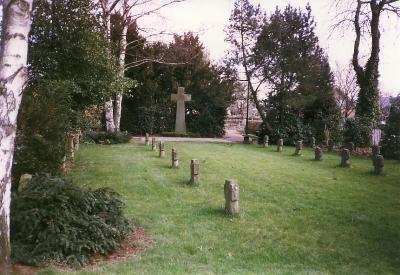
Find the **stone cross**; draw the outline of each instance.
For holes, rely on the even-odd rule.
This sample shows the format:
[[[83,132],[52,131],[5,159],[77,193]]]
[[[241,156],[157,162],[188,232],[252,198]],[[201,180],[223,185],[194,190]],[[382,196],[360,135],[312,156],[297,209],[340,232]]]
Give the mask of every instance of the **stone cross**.
[[[147,132],[145,135],[145,143],[147,147],[149,144],[149,135]]]
[[[345,167],[349,167],[350,165],[350,153],[349,149],[342,149],[341,154],[341,162],[340,166]]]
[[[155,151],[156,151],[156,140],[153,136],[152,141],[152,150]]]
[[[226,212],[232,215],[236,215],[239,214],[239,187],[235,180],[226,180],[225,183],[224,187],[225,203],[225,208]]]
[[[175,129],[176,132],[186,132],[185,112],[185,102],[191,101],[191,95],[189,94],[185,94],[185,88],[183,87],[178,87],[178,93],[176,94],[171,94],[171,100],[177,102],[176,116]]]
[[[301,156],[302,154],[303,142],[304,141],[301,140],[297,141],[295,147],[295,151],[294,155],[297,156]]]
[[[277,152],[282,152],[283,146],[283,139],[279,139],[277,145]]]
[[[315,153],[315,160],[318,161],[322,160],[322,149],[318,146],[316,146],[314,151]]]
[[[199,169],[200,170],[199,164],[199,160],[195,159],[192,159],[191,162],[191,166],[190,164],[191,170],[191,178],[190,182],[193,184],[198,184],[200,181]]]
[[[179,168],[179,163],[178,152],[176,148],[172,148],[172,156],[171,154],[172,162],[172,168]]]
[[[164,158],[165,157],[165,153],[164,142],[162,141],[160,141],[159,146],[159,156],[160,158]]]

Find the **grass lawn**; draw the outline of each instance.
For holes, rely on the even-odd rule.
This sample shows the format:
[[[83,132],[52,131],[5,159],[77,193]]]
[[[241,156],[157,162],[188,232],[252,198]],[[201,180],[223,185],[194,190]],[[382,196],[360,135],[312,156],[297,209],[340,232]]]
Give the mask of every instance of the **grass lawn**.
[[[84,145],[77,154],[76,168],[68,174],[74,181],[94,188],[108,186],[121,193],[126,204],[126,215],[144,228],[155,242],[139,256],[119,264],[99,266],[92,271],[81,271],[76,274],[219,274],[223,273],[244,274],[395,274],[400,272],[400,162],[385,161],[386,176],[373,176],[371,160],[352,158],[352,168],[337,168],[340,158],[337,153],[325,154],[322,162],[313,161],[313,150],[305,149],[301,157],[293,157],[294,147],[285,147],[282,153],[275,152],[275,146],[265,149],[255,145],[198,143],[166,143],[167,158],[161,159],[148,147],[138,144],[131,144],[107,146],[95,145]],[[224,179],[236,178],[240,186],[240,216],[235,218],[225,215],[223,189]],[[187,185],[190,175],[190,162],[192,158],[200,159],[201,184],[196,187]],[[179,150],[181,169],[170,169],[171,149],[174,144]],[[63,274],[55,269],[46,269],[39,274]]]

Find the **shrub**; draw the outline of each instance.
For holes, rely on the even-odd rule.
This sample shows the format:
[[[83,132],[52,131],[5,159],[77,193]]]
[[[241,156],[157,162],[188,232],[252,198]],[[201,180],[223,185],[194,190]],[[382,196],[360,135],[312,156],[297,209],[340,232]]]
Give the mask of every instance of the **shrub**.
[[[391,98],[391,103],[390,112],[387,120],[387,124],[384,129],[385,131],[385,136],[382,142],[382,152],[383,156],[387,158],[400,160],[400,96],[396,96],[398,97]]]
[[[389,159],[393,159],[400,160],[400,135],[388,135],[390,136],[385,136],[385,137],[382,142],[382,145],[381,152],[384,157]]]
[[[85,141],[87,142],[91,142],[99,144],[107,144],[109,140],[109,144],[114,144],[125,143],[129,142],[130,138],[130,135],[126,132],[115,132],[117,133],[100,132],[89,131],[85,133]]]
[[[96,253],[103,255],[109,254],[117,249],[122,241],[131,230],[128,221],[123,217],[122,210],[124,206],[118,194],[107,188],[92,190],[80,187],[61,178],[43,175],[34,177],[22,191],[13,195],[11,219],[12,232],[11,236],[13,261],[33,265],[42,265],[50,262],[65,263],[76,267],[90,263],[90,256]]]
[[[34,174],[39,172],[57,174],[62,163],[62,160],[66,153],[66,133],[70,127],[71,110],[69,109],[70,103],[70,91],[74,87],[69,81],[40,81],[25,89],[20,113],[18,117],[18,130],[17,135],[13,169],[13,178],[19,178],[21,174],[26,173]]]
[[[343,135],[345,145],[353,141],[356,147],[370,147],[370,137],[372,130],[372,126],[369,119],[361,117],[359,118],[350,118],[345,121]]]

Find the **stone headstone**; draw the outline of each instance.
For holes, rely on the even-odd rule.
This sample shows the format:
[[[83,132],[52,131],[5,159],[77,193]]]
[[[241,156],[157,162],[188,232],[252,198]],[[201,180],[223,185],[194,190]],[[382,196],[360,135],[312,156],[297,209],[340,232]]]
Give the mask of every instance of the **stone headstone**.
[[[282,152],[283,148],[283,139],[278,139],[277,146],[277,152]]]
[[[177,102],[176,118],[175,127],[175,131],[178,132],[186,132],[186,127],[185,116],[186,112],[185,107],[185,102],[191,101],[191,95],[189,94],[185,94],[185,88],[183,87],[178,87],[178,93],[176,94],[172,94],[171,96],[171,100]]]
[[[269,145],[269,136],[267,135],[265,135],[263,141],[263,145],[264,147],[268,147]]]
[[[322,160],[322,150],[318,145],[317,148],[316,146],[314,150],[315,154],[315,160],[318,161]]]
[[[373,159],[374,173],[379,175],[383,174],[384,170],[384,157],[382,155],[378,154]]]
[[[145,135],[145,145],[148,146],[149,146],[150,142],[149,144],[150,141],[149,140],[149,135],[147,132]]]
[[[159,156],[160,158],[164,158],[165,156],[165,151],[164,142],[162,141],[160,141],[159,146]]]
[[[172,148],[172,153],[171,157],[172,161],[172,168],[179,168],[179,163],[178,152],[176,148]]]
[[[198,184],[200,181],[200,169],[199,160],[195,159],[192,159],[191,162],[191,166],[190,164],[191,170],[191,178],[190,182],[193,184]]]
[[[18,186],[18,190],[16,191],[21,192],[23,190],[32,179],[32,175],[30,174],[25,174],[21,175]]]
[[[376,129],[372,129],[371,136],[371,144],[374,145],[379,145],[381,140],[382,134],[382,130],[378,128],[374,128]]]
[[[343,167],[349,167],[350,165],[350,153],[349,149],[342,149],[341,154],[341,162],[340,166]]]
[[[297,141],[295,147],[295,151],[294,155],[297,156],[301,156],[302,154],[303,142],[304,141],[301,140]]]
[[[239,186],[236,182],[235,180],[226,180],[225,183],[224,187],[225,203],[225,208],[226,212],[232,215],[238,215],[240,210],[239,205],[239,190],[240,192]]]
[[[156,151],[156,140],[153,136],[152,141],[152,150],[155,151]]]

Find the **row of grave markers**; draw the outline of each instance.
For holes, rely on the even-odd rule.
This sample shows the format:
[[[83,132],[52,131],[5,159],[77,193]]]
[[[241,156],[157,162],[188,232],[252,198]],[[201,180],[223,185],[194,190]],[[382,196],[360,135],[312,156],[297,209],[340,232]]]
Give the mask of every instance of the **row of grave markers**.
[[[227,179],[229,180],[225,180],[224,190],[225,204],[225,208],[226,212],[232,215],[238,215],[240,210],[239,205],[239,194],[240,188],[236,181],[231,179]],[[190,172],[191,176],[190,179],[190,183],[197,186],[200,182],[200,163],[198,159],[191,159],[190,166]],[[171,153],[171,168],[179,168],[179,160],[178,151],[176,148],[172,148]],[[165,157],[165,145],[163,141],[158,142],[159,155],[160,159]],[[152,136],[151,143],[151,147],[153,151],[157,151],[157,144],[156,139]],[[145,142],[146,146],[150,146],[150,139],[147,133],[145,137]]]
[[[380,175],[384,174],[384,157],[380,153],[380,145],[372,145],[372,154],[371,158],[374,169],[374,173]],[[341,158],[340,167],[350,167],[350,162],[351,150],[344,147],[341,151]],[[312,138],[312,147],[314,148],[315,160],[320,162],[322,159],[323,152],[322,147],[316,146],[315,138]],[[302,154],[303,142],[304,141],[300,140],[296,142],[294,156],[301,156]],[[283,148],[283,139],[279,139],[277,142],[277,152],[282,152]],[[269,144],[269,137],[266,135],[263,140],[263,146],[268,148]]]

